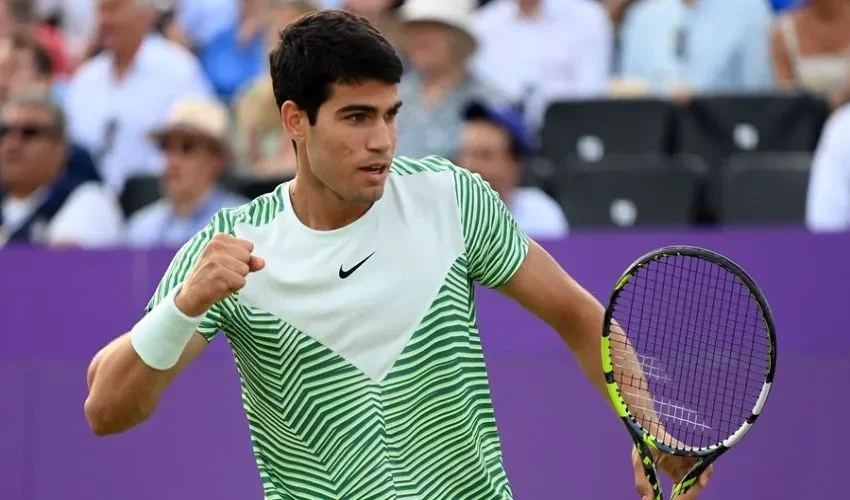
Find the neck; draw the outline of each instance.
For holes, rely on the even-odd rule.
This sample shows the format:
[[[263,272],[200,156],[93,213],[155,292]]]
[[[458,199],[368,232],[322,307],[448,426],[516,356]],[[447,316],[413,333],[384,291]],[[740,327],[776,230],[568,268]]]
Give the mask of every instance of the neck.
[[[145,38],[143,37],[132,42],[118,50],[113,51],[114,57],[114,71],[119,78],[124,76],[129,69]]]
[[[429,71],[423,74],[423,93],[426,101],[435,102],[439,101],[457,87],[463,81],[466,76],[466,68],[461,64],[454,65],[453,65],[433,71]]]
[[[372,204],[361,204],[349,202],[342,199],[309,173],[309,167],[305,167],[302,162],[303,154],[298,154],[298,170],[295,178],[290,184],[288,192],[292,208],[297,218],[306,226],[314,230],[323,231],[338,229],[354,222],[366,213]]]

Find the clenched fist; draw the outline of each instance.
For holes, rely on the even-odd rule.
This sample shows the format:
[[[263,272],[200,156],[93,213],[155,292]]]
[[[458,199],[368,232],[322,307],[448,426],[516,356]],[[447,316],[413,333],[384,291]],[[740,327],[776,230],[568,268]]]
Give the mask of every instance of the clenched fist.
[[[216,303],[244,287],[246,277],[249,273],[259,271],[265,267],[265,261],[260,257],[252,255],[253,243],[219,232],[207,243],[189,276],[175,299],[175,304],[180,311],[191,317],[199,316],[208,310]]]

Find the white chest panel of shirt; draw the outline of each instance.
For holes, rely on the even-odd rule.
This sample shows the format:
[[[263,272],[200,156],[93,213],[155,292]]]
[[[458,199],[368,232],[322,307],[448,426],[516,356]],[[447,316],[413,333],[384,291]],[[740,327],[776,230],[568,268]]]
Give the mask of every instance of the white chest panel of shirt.
[[[239,223],[234,227],[235,236],[253,241],[255,254],[264,258],[267,264],[262,271],[249,275],[245,286],[239,293],[239,303],[270,313],[329,348],[376,382],[384,379],[421,323],[446,279],[448,271],[465,249],[451,171],[408,176],[390,175],[383,197],[363,216],[352,224],[334,231],[314,231],[303,225],[292,210],[287,196],[285,209],[270,223],[259,227]]]

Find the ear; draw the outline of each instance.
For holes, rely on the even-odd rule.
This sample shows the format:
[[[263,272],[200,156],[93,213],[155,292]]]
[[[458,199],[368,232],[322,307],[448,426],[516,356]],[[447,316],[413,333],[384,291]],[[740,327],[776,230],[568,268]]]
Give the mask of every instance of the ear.
[[[296,142],[300,142],[304,141],[307,135],[310,124],[306,114],[292,101],[285,101],[281,108],[281,115],[282,125],[287,135]]]

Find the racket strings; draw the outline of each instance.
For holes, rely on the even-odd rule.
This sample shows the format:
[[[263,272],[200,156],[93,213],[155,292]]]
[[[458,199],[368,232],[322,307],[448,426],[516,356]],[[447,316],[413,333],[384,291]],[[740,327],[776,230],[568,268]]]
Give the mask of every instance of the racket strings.
[[[612,335],[612,363],[627,403],[641,425],[657,437],[667,433],[683,447],[705,447],[720,442],[736,430],[754,407],[769,367],[769,341],[759,305],[743,282],[719,264],[694,256],[667,256],[660,260],[649,262],[630,278],[617,300],[614,310],[614,320],[627,331],[629,347],[623,334]]]

